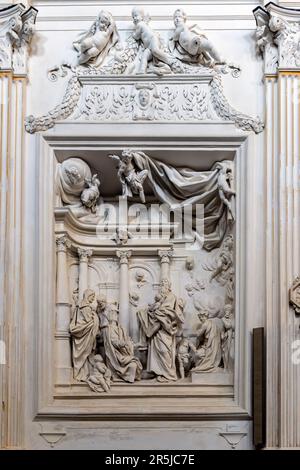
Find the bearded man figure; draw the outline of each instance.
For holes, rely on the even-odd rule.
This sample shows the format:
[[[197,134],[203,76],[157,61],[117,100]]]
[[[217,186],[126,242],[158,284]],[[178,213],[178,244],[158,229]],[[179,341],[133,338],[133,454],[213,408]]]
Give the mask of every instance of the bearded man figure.
[[[138,319],[142,330],[148,339],[148,349],[147,370],[155,374],[158,381],[162,382],[173,381],[177,381],[176,364],[176,335],[179,331],[184,321],[183,312],[183,302],[175,296],[171,289],[171,285],[168,279],[162,279],[160,289],[160,294],[156,296],[156,300],[154,304],[149,305],[147,309],[137,312]]]

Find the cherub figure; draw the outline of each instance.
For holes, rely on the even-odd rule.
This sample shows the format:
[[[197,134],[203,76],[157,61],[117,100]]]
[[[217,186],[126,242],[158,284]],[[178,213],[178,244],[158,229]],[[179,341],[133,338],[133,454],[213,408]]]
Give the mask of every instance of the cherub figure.
[[[187,19],[185,12],[181,9],[177,9],[174,13],[173,18],[174,20],[175,30],[170,42],[170,48],[177,57],[184,62],[191,63],[202,63],[205,65],[212,66],[216,64],[224,64],[225,62],[220,56],[217,50],[209,39],[197,29],[197,25],[188,26],[186,23]]]
[[[223,276],[227,281],[227,277],[230,273],[233,266],[232,253],[224,249],[220,252],[217,262],[217,266],[212,273],[210,279],[210,283],[213,279],[217,278],[222,284],[224,281]]]
[[[119,40],[119,34],[114,20],[109,12],[101,10],[96,19],[89,30],[81,34],[73,44],[74,48],[78,51],[78,62],[80,65],[90,63],[94,66],[97,67],[101,65],[108,54],[111,48],[117,44]]]
[[[185,372],[189,369],[191,360],[191,353],[190,355],[191,346],[188,340],[188,339],[183,337],[180,341],[177,348],[177,359],[179,367],[179,375],[182,380],[185,376]]]
[[[143,287],[147,282],[146,277],[145,279],[145,274],[141,271],[137,271],[135,277],[135,278],[137,282],[137,286],[139,289]]]
[[[98,199],[100,195],[99,187],[100,185],[100,181],[97,174],[94,174],[91,179],[85,179],[85,182],[88,187],[89,188],[84,189],[81,194],[81,201],[84,206],[90,209],[92,213],[96,213],[96,204]]]
[[[153,59],[159,67],[161,63],[165,64],[165,71],[171,72],[171,67],[174,62],[174,58],[164,51],[159,35],[149,26],[149,20],[146,16],[142,8],[135,7],[132,11],[132,18],[135,26],[135,30],[132,37],[137,41],[141,41],[144,48],[142,52],[137,74],[146,74],[148,63]],[[160,71],[163,72],[163,67]]]
[[[122,193],[123,197],[131,197],[135,194],[138,194],[142,203],[145,203],[145,196],[143,186],[143,184],[148,175],[148,170],[137,171],[133,162],[133,152],[130,150],[123,150],[121,157],[114,155],[110,155],[108,156],[118,162],[118,174],[120,181],[122,185]]]
[[[227,208],[232,219],[234,222],[235,218],[233,211],[231,200],[236,194],[232,187],[232,181],[233,177],[231,168],[222,166],[219,172],[217,184],[220,198]]]
[[[128,228],[116,227],[116,231],[112,238],[118,245],[125,245],[127,244],[129,240],[133,238],[133,236],[128,230]]]
[[[89,386],[93,391],[98,392],[104,391],[107,392],[110,390],[111,375],[111,371],[107,368],[101,355],[96,353],[93,360],[93,369],[91,374],[88,378],[87,382]]]

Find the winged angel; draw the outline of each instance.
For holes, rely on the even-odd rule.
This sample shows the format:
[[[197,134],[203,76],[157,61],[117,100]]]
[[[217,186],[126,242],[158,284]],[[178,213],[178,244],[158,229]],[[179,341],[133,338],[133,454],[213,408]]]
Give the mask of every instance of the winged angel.
[[[117,162],[118,168],[118,176],[122,185],[122,193],[123,197],[132,196],[135,194],[138,194],[142,203],[145,203],[145,196],[143,186],[143,184],[148,175],[148,170],[137,171],[133,163],[133,153],[129,150],[123,150],[121,157],[114,155],[109,155],[110,158]]]

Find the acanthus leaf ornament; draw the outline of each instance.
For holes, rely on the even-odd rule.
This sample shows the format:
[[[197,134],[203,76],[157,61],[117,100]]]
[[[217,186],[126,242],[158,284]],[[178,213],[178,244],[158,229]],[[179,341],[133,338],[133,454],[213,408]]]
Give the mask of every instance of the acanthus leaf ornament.
[[[271,1],[265,8],[259,7],[254,10],[254,15],[256,20],[257,26],[256,36],[257,40],[257,49],[263,54],[265,61],[265,75],[276,75],[279,69],[295,69],[300,68],[300,30],[299,11],[276,5]]]
[[[265,74],[276,74],[278,66],[278,48],[274,41],[274,33],[270,29],[269,23],[270,21],[270,16],[268,12],[261,7],[254,10],[254,14],[257,26],[256,31],[256,45],[258,53],[264,57],[264,62]]]
[[[247,131],[261,132],[264,126],[260,119],[248,116],[232,108],[225,97],[222,86],[221,74],[231,71],[234,76],[238,75],[240,68],[225,61],[204,34],[185,24],[186,15],[179,9],[174,17],[174,48],[168,48],[164,40],[150,25],[148,16],[139,8],[134,8],[132,14],[134,31],[122,46],[116,24],[110,14],[106,12],[101,11],[89,30],[81,34],[74,44],[78,54],[76,61],[66,61],[59,66],[51,69],[49,77],[53,80],[66,75],[68,70],[72,73],[62,102],[49,112],[40,117],[28,116],[25,121],[25,129],[30,133],[47,130],[53,127],[57,121],[68,119],[73,120],[114,121],[198,121],[209,121],[219,119],[223,121],[233,121],[236,126]],[[198,49],[194,50],[191,45],[196,37]],[[185,43],[187,50],[180,55],[179,53]],[[145,82],[145,76],[149,77],[151,82]],[[91,46],[97,42],[98,49]],[[185,42],[185,34],[189,41]],[[146,51],[151,50],[151,55]]]
[[[0,70],[11,70],[16,75],[25,75],[26,73],[27,58],[29,45],[35,30],[35,23],[37,14],[37,10],[33,7],[31,7],[26,10],[22,3],[0,10]]]

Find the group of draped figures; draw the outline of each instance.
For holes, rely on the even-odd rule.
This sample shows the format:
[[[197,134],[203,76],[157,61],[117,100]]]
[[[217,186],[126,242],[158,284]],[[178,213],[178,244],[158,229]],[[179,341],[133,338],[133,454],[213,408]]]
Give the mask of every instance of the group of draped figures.
[[[72,341],[72,354],[74,377],[77,381],[86,382],[94,392],[109,392],[112,382],[125,382],[132,383],[143,379],[167,382],[183,379],[191,372],[199,372],[232,371],[234,354],[234,323],[232,306],[225,305],[223,318],[210,318],[208,312],[203,309],[199,314],[199,327],[196,333],[196,342],[183,336],[184,316],[183,310],[184,302],[173,293],[170,281],[163,278],[153,303],[144,308],[137,310],[136,314],[139,324],[142,341],[135,344],[124,327],[120,324],[118,306],[117,302],[108,302],[104,296],[96,297],[94,290],[85,289],[81,302],[75,293],[70,330]],[[146,360],[141,360],[140,348],[146,349]]]

